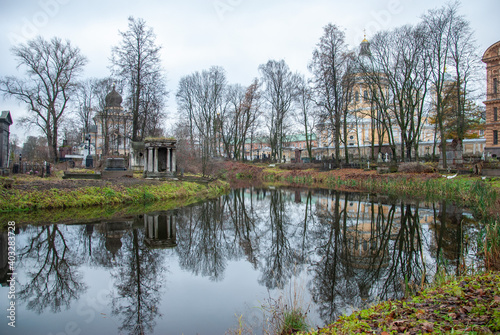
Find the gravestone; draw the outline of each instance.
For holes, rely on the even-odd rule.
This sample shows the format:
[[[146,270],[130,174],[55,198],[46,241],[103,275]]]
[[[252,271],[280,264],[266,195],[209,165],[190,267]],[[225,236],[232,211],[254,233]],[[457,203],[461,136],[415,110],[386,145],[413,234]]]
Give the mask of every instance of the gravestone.
[[[104,179],[115,178],[126,177],[133,178],[133,171],[127,169],[125,165],[125,158],[107,158],[105,163],[105,167],[102,173],[102,178]]]
[[[455,169],[463,166],[463,153],[462,146],[458,140],[454,139],[450,144],[446,143],[446,157],[447,167]],[[443,156],[443,151],[440,145],[440,156],[439,165],[442,169],[444,161]]]
[[[106,159],[105,170],[108,171],[123,171],[127,170],[125,166],[125,162],[124,158],[108,158]]]

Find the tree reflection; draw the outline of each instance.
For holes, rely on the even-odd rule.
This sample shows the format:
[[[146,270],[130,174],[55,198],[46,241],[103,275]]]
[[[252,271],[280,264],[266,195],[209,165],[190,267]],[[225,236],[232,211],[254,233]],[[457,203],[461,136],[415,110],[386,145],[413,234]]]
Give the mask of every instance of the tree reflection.
[[[113,274],[116,283],[115,286],[116,292],[113,293],[112,304],[112,314],[118,316],[122,323],[118,330],[127,332],[130,334],[139,334],[152,333],[156,324],[155,320],[159,315],[158,307],[160,300],[162,275],[165,270],[163,263],[162,253],[158,250],[150,249],[145,246],[144,241],[144,232],[142,229],[134,228],[126,232],[122,239],[123,246],[122,252],[117,255],[116,265]]]
[[[287,231],[294,228],[289,215],[286,210],[286,203],[284,199],[284,191],[280,190],[273,190],[270,195],[269,222],[269,226],[266,232],[269,245],[262,249],[264,253],[263,257],[264,263],[262,270],[262,278],[258,281],[269,289],[279,288],[283,288],[286,283],[294,274],[294,270],[303,263],[302,251],[291,247],[290,240],[294,236]]]
[[[314,272],[313,286],[311,288],[311,293],[314,301],[318,306],[318,312],[324,320],[333,320],[347,305],[354,294],[353,290],[353,286],[346,278],[347,264],[344,259],[346,255],[345,250],[346,245],[345,236],[342,232],[341,227],[345,227],[347,222],[347,218],[345,209],[346,201],[341,204],[340,199],[340,194],[333,191],[331,197],[324,197],[322,205],[317,210],[317,214],[320,224],[314,234],[314,238],[317,242],[316,247],[316,252],[320,260],[313,264]]]
[[[463,210],[443,200],[436,209],[436,204],[433,205],[434,217],[434,222],[430,225],[434,232],[435,243],[432,247],[437,259],[436,266],[436,271],[442,269],[453,272],[457,276],[462,275],[465,270],[464,258],[468,251],[467,239],[464,242],[464,236],[469,234],[466,231],[471,220],[463,216]]]
[[[222,279],[227,263],[227,250],[229,241],[227,241],[222,219],[224,212],[224,198],[206,202],[196,206],[189,207],[179,211],[179,240],[177,248],[180,265],[183,268],[191,271],[195,274],[209,277],[212,281],[218,281]]]
[[[69,307],[86,289],[78,270],[83,263],[111,271],[115,283],[111,303],[112,313],[121,321],[119,332],[133,334],[153,333],[160,316],[159,308],[165,269],[164,255],[177,253],[181,268],[214,281],[222,281],[228,262],[247,260],[259,274],[259,284],[271,290],[285,287],[305,264],[309,265],[307,287],[322,319],[326,322],[334,320],[341,314],[370,304],[377,300],[401,297],[405,292],[405,283],[420,285],[433,271],[432,261],[436,260],[437,267],[444,264],[458,273],[460,268],[459,259],[467,248],[463,237],[472,231],[462,210],[444,202],[428,209],[417,202],[390,201],[380,196],[352,194],[334,191],[267,190],[250,188],[233,190],[229,195],[193,206],[166,212],[159,212],[68,228],[62,225],[27,228],[27,244],[20,249],[20,262],[27,271],[27,282],[22,285],[19,295],[27,304],[28,308],[40,312],[48,308],[57,313],[63,306]],[[5,267],[5,260],[0,253],[0,270]],[[0,246],[5,244],[6,236],[1,235]]]
[[[384,300],[388,297],[398,298],[405,294],[405,285],[420,285],[425,278],[426,271],[423,252],[422,229],[420,222],[418,202],[413,209],[410,204],[401,203],[399,209],[400,216],[398,222],[394,222],[396,213],[395,206],[391,207],[391,214],[388,218],[390,223],[393,227],[391,230],[392,248],[390,251],[390,262],[387,270],[385,282],[381,287],[380,297]]]
[[[11,277],[9,273],[10,273],[8,261],[8,232],[6,231],[2,231],[4,232],[0,232],[0,285],[3,286],[7,286],[8,281]]]
[[[234,229],[234,245],[240,245],[243,252],[248,260],[256,270],[258,266],[259,241],[255,233],[255,223],[257,218],[254,212],[253,203],[253,189],[249,189],[250,197],[250,208],[247,208],[247,204],[245,196],[246,189],[237,189],[233,191],[233,197],[227,206],[226,211]]]
[[[26,269],[27,283],[22,285],[18,295],[21,300],[27,302],[27,308],[41,314],[48,307],[55,313],[60,311],[62,306],[69,308],[72,301],[77,299],[86,290],[86,286],[82,281],[82,277],[77,269],[82,264],[82,260],[75,251],[75,245],[70,249],[69,244],[74,244],[74,238],[69,238],[72,242],[68,243],[60,227],[56,224],[32,228],[32,235],[28,239],[27,245],[20,250],[19,259]]]
[[[426,273],[425,263],[423,259],[422,230],[419,213],[419,205],[402,204],[383,205],[374,200],[370,201],[362,197],[333,191],[331,196],[322,198],[317,209],[317,214],[320,224],[314,232],[314,239],[318,242],[316,251],[319,261],[314,264],[314,276],[311,293],[321,316],[326,322],[336,319],[340,314],[350,310],[351,306],[362,308],[371,303],[377,298],[385,299],[400,297],[404,292],[404,282],[420,284]]]

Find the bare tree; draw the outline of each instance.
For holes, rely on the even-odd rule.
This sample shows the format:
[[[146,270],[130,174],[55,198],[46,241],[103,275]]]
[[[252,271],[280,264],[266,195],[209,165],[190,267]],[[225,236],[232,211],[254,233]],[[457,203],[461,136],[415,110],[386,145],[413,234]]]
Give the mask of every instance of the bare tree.
[[[35,136],[28,136],[23,144],[22,149],[22,155],[24,160],[34,162],[42,162],[48,160],[47,143],[47,139],[42,136],[37,137]]]
[[[224,107],[224,94],[227,86],[225,72],[221,67],[214,66],[209,69],[181,78],[177,95],[178,107],[180,112],[189,125],[192,145],[196,143],[199,149],[202,162],[202,172],[205,176],[208,171],[208,164],[210,157],[219,153],[218,140],[221,131],[219,119]]]
[[[142,97],[140,105],[139,121],[140,123],[140,138],[153,137],[159,137],[163,136],[164,130],[162,123],[166,116],[165,108],[166,104],[166,100],[165,98],[167,94],[165,82],[162,78],[162,74],[157,72],[151,81],[147,83],[142,91]]]
[[[368,49],[368,54],[358,59],[358,65],[362,74],[360,80],[362,80],[369,93],[370,105],[369,118],[370,116],[371,142],[371,159],[375,160],[375,145],[377,145],[379,153],[384,143],[388,143],[393,153],[392,158],[396,159],[396,142],[393,130],[393,125],[394,121],[390,114],[391,104],[391,97],[389,93],[389,84],[387,78],[382,69],[375,61],[377,58],[384,57],[390,50],[379,47],[375,52],[379,54],[374,56]],[[378,40],[384,41],[389,32],[382,32],[378,34]]]
[[[445,110],[445,102],[450,91],[446,89],[447,67],[450,57],[450,39],[454,18],[457,15],[456,10],[456,3],[453,5],[448,5],[436,10],[430,10],[422,17],[423,23],[426,28],[427,37],[429,44],[428,50],[431,69],[430,83],[434,94],[432,106],[433,112],[433,122],[435,122],[441,141],[441,146],[443,161],[443,167],[447,168],[446,154],[445,117],[444,108]],[[434,144],[433,155],[435,154],[435,146]]]
[[[399,132],[401,151],[401,159],[411,159],[413,150],[418,155],[417,148],[425,118],[425,100],[428,89],[429,70],[430,66],[426,51],[426,39],[425,29],[420,25],[415,27],[411,26],[405,26],[389,31],[377,33],[372,40],[371,49],[373,60],[378,73],[383,73],[382,80],[385,85],[379,85],[379,91],[386,85],[388,99],[384,100],[385,108],[381,110],[386,113],[385,118],[391,128],[388,132],[389,136],[394,136],[394,142]],[[378,98],[385,99],[383,94],[379,94]]]
[[[254,79],[253,83],[246,89],[245,96],[243,103],[241,122],[242,125],[241,138],[240,144],[241,143],[243,147],[243,155],[244,153],[244,147],[247,139],[250,139],[250,157],[252,157],[253,142],[255,129],[256,129],[258,125],[258,121],[261,115],[262,93],[260,90],[260,84],[258,79]],[[244,155],[242,158],[244,159]]]
[[[430,10],[422,17],[426,30],[426,34],[428,41],[428,50],[431,67],[431,75],[430,79],[434,95],[433,100],[433,119],[440,134],[443,163],[443,167],[447,168],[446,153],[446,144],[447,134],[453,133],[460,142],[464,139],[467,128],[468,101],[470,80],[477,74],[480,57],[476,53],[477,48],[469,22],[462,16],[458,14],[460,2],[456,1],[434,10]],[[448,129],[450,116],[454,119],[453,130]],[[450,113],[450,105],[453,105],[453,117]]]
[[[253,128],[260,112],[260,100],[259,83],[257,78],[247,89],[238,84],[228,86],[226,94],[226,101],[220,115],[218,115],[218,120],[221,124],[221,137],[224,144],[224,149],[229,158],[231,158],[231,152],[235,160],[245,160],[245,145],[252,128]]]
[[[312,89],[308,85],[307,80],[302,76],[298,89],[297,101],[300,112],[297,119],[299,124],[303,124],[306,144],[306,148],[309,159],[312,161],[313,157],[312,152],[312,143],[313,135],[312,131],[315,127],[314,123],[315,119],[312,92]]]
[[[29,106],[30,115],[20,120],[27,126],[35,126],[40,128],[43,132],[51,149],[50,154],[52,160],[57,161],[58,153],[58,136],[59,127],[71,96],[76,87],[76,78],[82,70],[87,61],[78,48],[72,46],[68,40],[64,42],[59,38],[55,37],[48,41],[39,36],[25,44],[21,44],[11,49],[18,62],[18,67],[26,68],[26,79],[7,77],[0,80],[0,89],[6,96],[13,97]]]
[[[260,65],[259,69],[262,75],[262,81],[264,85],[264,90],[263,95],[269,106],[267,116],[267,124],[269,131],[269,142],[271,149],[271,155],[272,159],[281,161],[283,144],[286,135],[286,131],[291,119],[290,116],[297,93],[297,88],[300,81],[300,76],[291,72],[284,60],[278,61],[270,60],[265,64]]]
[[[241,121],[241,117],[243,113],[243,105],[245,97],[245,88],[239,84],[232,84],[227,87],[225,95],[226,103],[225,101],[225,106],[217,116],[216,121],[221,130],[220,134],[226,156],[229,158],[233,157],[237,160],[241,158],[242,150],[242,145],[240,135],[243,125]]]
[[[106,108],[106,97],[113,88],[114,84],[113,79],[108,77],[108,78],[95,79],[91,80],[91,93],[88,93],[93,97],[90,99],[91,105],[90,109],[93,111],[97,111],[94,116],[94,121],[101,126],[102,142],[101,152],[105,155],[109,154],[110,150],[110,139],[113,128],[114,122],[113,118],[114,116],[112,111]]]
[[[145,136],[147,124],[151,125],[161,120],[164,103],[168,93],[166,92],[165,79],[161,65],[160,55],[161,47],[155,44],[156,37],[152,29],[148,27],[143,19],[136,19],[129,17],[128,30],[120,33],[122,40],[118,46],[112,48],[112,62],[115,75],[123,81],[130,94],[129,99],[132,115],[132,141],[139,141]]]
[[[338,164],[340,157],[341,134],[345,127],[341,124],[345,117],[346,103],[345,99],[349,97],[349,91],[352,87],[345,86],[346,82],[345,79],[349,74],[349,67],[352,57],[345,42],[345,34],[335,25],[329,24],[324,27],[324,32],[313,53],[313,57],[309,67],[314,77],[313,81],[317,104],[320,108],[322,122],[329,126],[334,135],[333,142],[335,149],[335,160]],[[345,151],[347,155],[347,147]]]
[[[470,108],[468,108],[470,96],[473,91],[470,84],[482,70],[480,61],[481,57],[477,53],[478,47],[474,38],[474,32],[471,27],[469,22],[462,16],[458,16],[453,25],[450,38],[450,63],[454,71],[456,106],[455,112],[455,117],[457,121],[456,126],[456,136],[461,143],[465,137],[470,124],[467,117],[470,113]]]
[[[93,113],[98,103],[98,98],[96,95],[95,88],[97,85],[98,79],[94,78],[90,78],[85,80],[78,83],[76,94],[77,99],[76,112],[75,112],[78,122],[85,133],[88,133],[89,127],[92,123]]]

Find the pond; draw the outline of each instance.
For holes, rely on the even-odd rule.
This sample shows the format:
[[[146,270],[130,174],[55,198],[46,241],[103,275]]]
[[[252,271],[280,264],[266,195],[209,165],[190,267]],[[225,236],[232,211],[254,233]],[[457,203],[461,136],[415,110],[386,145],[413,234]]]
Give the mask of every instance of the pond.
[[[82,224],[54,224],[42,226],[16,227],[16,268],[15,299],[9,299],[7,231],[0,235],[0,308],[6,316],[10,301],[16,302],[16,328],[12,329],[4,315],[0,327],[0,334],[222,334],[237,327],[240,315],[256,334],[262,333],[265,308],[279,303],[298,304],[307,310],[311,327],[321,326],[343,314],[381,300],[400,298],[405,294],[405,287],[419,286],[423,279],[431,281],[439,265],[451,274],[475,263],[476,222],[470,213],[447,202],[431,203],[391,199],[377,195],[340,192],[329,190],[273,189],[235,189],[218,199],[179,209]]]

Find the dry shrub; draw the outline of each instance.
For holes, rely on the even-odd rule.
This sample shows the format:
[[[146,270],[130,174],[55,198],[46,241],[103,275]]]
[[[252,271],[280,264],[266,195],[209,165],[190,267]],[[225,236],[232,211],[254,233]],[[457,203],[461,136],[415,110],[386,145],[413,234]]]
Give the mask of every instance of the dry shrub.
[[[485,265],[488,270],[496,271],[500,271],[500,223],[496,222],[496,223],[488,225],[486,228],[486,240],[484,254],[485,252]]]
[[[398,172],[407,173],[432,173],[436,172],[435,168],[431,166],[427,165],[417,162],[411,162],[407,163],[404,163],[400,164],[398,168]]]

